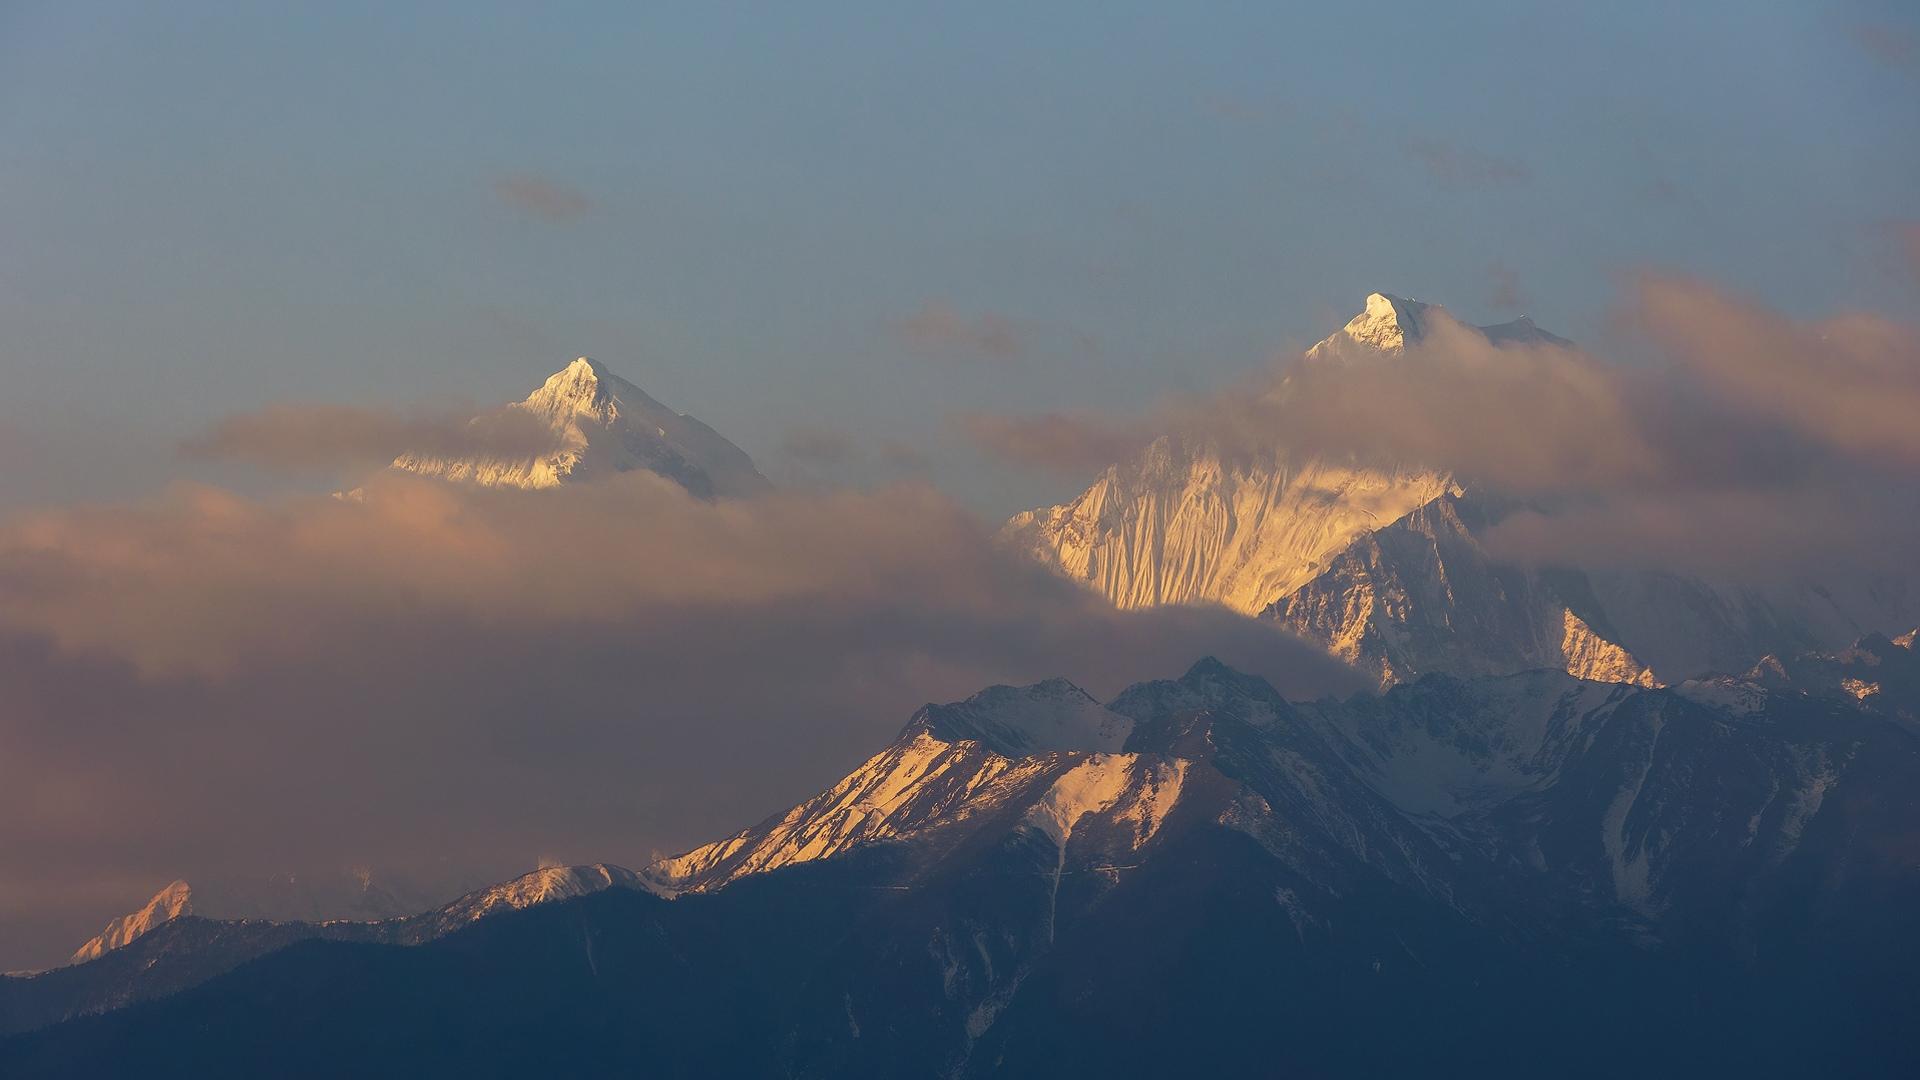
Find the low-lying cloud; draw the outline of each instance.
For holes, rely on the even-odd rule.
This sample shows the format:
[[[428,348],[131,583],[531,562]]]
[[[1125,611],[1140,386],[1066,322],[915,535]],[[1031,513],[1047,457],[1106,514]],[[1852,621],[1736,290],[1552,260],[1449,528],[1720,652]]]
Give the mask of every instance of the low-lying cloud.
[[[181,444],[182,453],[197,459],[238,461],[270,469],[323,471],[358,468],[388,463],[404,452],[430,457],[525,459],[552,451],[557,446],[555,430],[530,413],[514,408],[498,409],[476,417],[471,411],[407,411],[378,407],[280,404],[229,416]]]
[[[1309,696],[1355,688],[1354,676],[1307,645],[1218,609],[1116,612],[1086,591],[998,550],[974,518],[925,486],[708,503],[646,473],[549,493],[467,490],[397,473],[370,479],[359,502],[322,497],[263,501],[192,487],[146,504],[48,510],[0,526],[0,814],[12,824],[0,864],[0,965],[49,962],[172,878],[366,865],[505,876],[547,857],[629,863],[723,835],[804,797],[880,746],[921,702],[959,698],[987,684],[1065,675],[1104,696],[1139,678],[1174,675],[1205,653],[1268,675],[1289,692]]]

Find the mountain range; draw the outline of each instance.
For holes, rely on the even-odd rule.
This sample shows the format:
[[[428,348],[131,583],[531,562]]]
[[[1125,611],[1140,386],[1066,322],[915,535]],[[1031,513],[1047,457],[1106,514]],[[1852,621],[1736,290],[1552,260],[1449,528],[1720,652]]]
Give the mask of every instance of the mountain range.
[[[1513,564],[1489,549],[1489,532],[1525,502],[1440,468],[1275,452],[1249,459],[1201,435],[1166,434],[1104,472],[1074,501],[1014,516],[1000,541],[1127,608],[1209,602],[1282,626],[1366,672],[1378,692],[1303,702],[1210,658],[1102,701],[1065,679],[999,687],[914,712],[896,738],[818,794],[736,833],[633,870],[607,864],[546,868],[442,902],[383,882],[246,890],[176,881],[45,973],[0,978],[0,1075],[163,1075],[570,1074],[603,1069],[682,1075],[1474,1074],[1491,1075],[1903,1074],[1915,1071],[1920,864],[1920,593],[1903,581],[1719,582],[1677,571]],[[393,467],[459,483],[538,489],[644,469],[706,499],[750,497],[769,487],[743,450],[583,357],[511,406],[551,431],[553,450],[528,457],[400,455]],[[1464,329],[1443,308],[1377,292],[1342,330],[1305,352],[1300,364],[1422,363],[1422,346],[1444,321],[1502,350],[1572,347],[1528,320]]]
[[[1289,702],[1260,680],[1205,659],[1180,678],[1137,684],[1103,704],[1061,679],[919,710],[894,741],[821,794],[740,833],[635,872],[604,866],[547,869],[409,919],[313,924],[173,919],[86,963],[0,984],[0,1071],[25,1077],[148,1061],[163,1075],[467,1069],[482,1076],[649,1060],[664,1074],[904,1075],[1073,1074],[1147,1069],[1535,1074],[1542,1059],[1563,1075],[1674,1074],[1718,1065],[1840,1073],[1920,1064],[1907,1032],[1920,949],[1909,915],[1920,895],[1912,848],[1920,817],[1920,662],[1912,636],[1866,638],[1841,651],[1767,660],[1746,673],[1658,688],[1584,681],[1553,670],[1465,678],[1435,674],[1342,701]]]
[[[1465,478],[1415,462],[1389,466],[1274,449],[1264,456],[1228,453],[1207,435],[1166,434],[1129,460],[1111,465],[1070,502],[1017,514],[1000,530],[1004,542],[1125,607],[1214,602],[1287,628],[1388,685],[1429,672],[1508,673],[1548,666],[1582,678],[1654,685],[1748,667],[1763,655],[1837,648],[1864,634],[1895,632],[1920,620],[1920,583],[1843,574],[1816,581],[1735,582],[1661,569],[1518,565],[1488,553],[1488,531],[1525,502]],[[1425,361],[1420,349],[1441,323],[1503,349],[1570,347],[1570,342],[1523,320],[1468,328],[1438,306],[1376,292],[1341,330],[1307,350],[1299,363],[1324,366],[1385,358],[1409,365]]]

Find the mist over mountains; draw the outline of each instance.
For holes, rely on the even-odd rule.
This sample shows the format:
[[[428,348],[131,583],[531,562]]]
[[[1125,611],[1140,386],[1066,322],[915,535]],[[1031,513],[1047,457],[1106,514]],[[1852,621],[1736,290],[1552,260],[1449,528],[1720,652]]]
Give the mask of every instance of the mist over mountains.
[[[1103,469],[1079,497],[989,527],[922,484],[829,493],[778,491],[733,442],[583,357],[517,403],[435,431],[430,452],[388,445],[419,427],[349,424],[354,454],[393,462],[341,494],[268,503],[201,489],[140,506],[46,511],[0,535],[17,745],[49,762],[118,714],[163,719],[94,758],[118,783],[98,822],[178,865],[190,837],[203,867],[60,951],[71,963],[0,982],[0,1059],[12,1074],[100,1071],[139,1057],[180,1073],[326,1074],[387,1052],[395,1069],[507,1071],[654,1062],[669,1074],[962,1075],[1139,1068],[1529,1072],[1549,1053],[1576,1076],[1697,1061],[1762,1015],[1796,1019],[1735,1053],[1758,1064],[1899,1061],[1916,941],[1903,917],[1920,891],[1903,847],[1920,822],[1920,678],[1913,651],[1920,596],[1900,558],[1702,574],[1692,560],[1541,558],[1510,536],[1601,505],[1643,452],[1606,449],[1571,484],[1602,500],[1569,503],[1529,466],[1486,470],[1408,454],[1452,440],[1446,431],[1369,449],[1249,437],[1263,423],[1344,407],[1346,382],[1490,380],[1607,417],[1627,400],[1574,344],[1525,320],[1470,328],[1436,306],[1376,292],[1352,320],[1252,393],[1159,415],[1170,426]],[[252,420],[222,425],[195,452],[276,456],[286,433]],[[542,852],[537,871],[497,870],[503,837]],[[392,868],[247,877],[262,862]],[[252,799],[258,813],[236,830],[225,808]],[[1624,1027],[1644,1039],[1599,1046],[1595,1033]],[[872,717],[912,715],[890,743]]]

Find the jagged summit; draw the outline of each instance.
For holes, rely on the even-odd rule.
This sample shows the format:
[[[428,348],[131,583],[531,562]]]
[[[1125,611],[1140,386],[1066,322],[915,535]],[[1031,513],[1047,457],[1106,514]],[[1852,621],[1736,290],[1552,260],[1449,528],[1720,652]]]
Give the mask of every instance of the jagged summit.
[[[702,498],[748,496],[771,487],[745,452],[698,419],[674,411],[592,358],[578,357],[553,374],[524,400],[504,407],[535,416],[553,433],[552,450],[527,456],[478,455],[459,459],[409,452],[394,460],[395,469],[487,486],[541,489],[633,470],[654,471]]]
[[[1362,311],[1353,317],[1343,328],[1306,351],[1308,361],[1323,361],[1365,355],[1396,356],[1427,338],[1442,321],[1477,333],[1496,346],[1547,344],[1569,346],[1571,341],[1540,328],[1529,315],[1508,322],[1475,326],[1460,321],[1440,305],[1377,291],[1366,297]]]
[[[604,365],[582,355],[549,377],[524,403],[528,408],[540,411],[553,410],[590,411],[607,406],[613,399],[611,374]],[[650,397],[645,397],[646,402],[657,405]]]
[[[139,910],[111,920],[101,932],[78,948],[71,956],[69,963],[83,963],[101,956],[107,952],[125,945],[163,923],[193,912],[192,889],[185,880],[176,880],[163,888]]]
[[[1435,305],[1382,292],[1373,292],[1365,298],[1362,311],[1349,320],[1342,329],[1308,350],[1306,355],[1312,361],[1349,355],[1356,349],[1394,355],[1400,354],[1409,344],[1416,343],[1424,336],[1429,318],[1440,309]]]

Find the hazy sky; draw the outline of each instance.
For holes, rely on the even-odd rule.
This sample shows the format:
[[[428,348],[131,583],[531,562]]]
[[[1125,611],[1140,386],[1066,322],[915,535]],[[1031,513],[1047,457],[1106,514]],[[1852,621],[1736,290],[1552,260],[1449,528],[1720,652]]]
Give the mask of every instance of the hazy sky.
[[[568,357],[587,353],[731,436],[779,480],[790,429],[917,441],[943,486],[990,514],[1069,491],[1074,480],[996,472],[965,449],[946,419],[959,409],[1139,408],[1170,391],[1206,390],[1336,326],[1376,287],[1439,301],[1480,322],[1521,313],[1586,342],[1603,336],[1622,274],[1651,266],[1703,276],[1801,317],[1849,305],[1911,313],[1917,295],[1888,223],[1920,214],[1920,20],[1897,5],[1779,3],[1232,5],[861,5],[13,4],[0,12],[0,507],[145,490],[185,471],[171,447],[224,413],[276,401],[492,402],[520,396]]]

